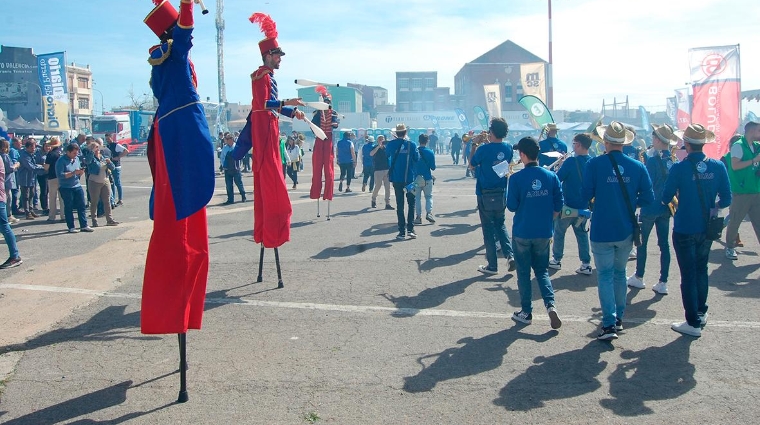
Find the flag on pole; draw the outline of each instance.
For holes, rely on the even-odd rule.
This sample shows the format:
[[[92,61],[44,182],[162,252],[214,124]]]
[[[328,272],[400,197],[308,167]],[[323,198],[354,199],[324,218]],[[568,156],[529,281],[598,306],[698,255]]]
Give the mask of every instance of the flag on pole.
[[[489,119],[488,115],[484,110],[483,108],[479,106],[475,106],[473,109],[475,116],[478,120],[480,124],[482,130],[485,130],[489,127],[488,122],[489,124]]]
[[[518,102],[527,109],[534,122],[538,125],[539,128],[543,128],[547,124],[554,123],[554,119],[548,107],[537,97],[533,95],[527,95],[520,98]]]
[[[677,126],[677,106],[675,97],[667,97],[666,100],[666,113],[672,125]]]
[[[461,108],[455,108],[455,113],[462,127],[463,132],[467,132],[470,130],[470,126],[467,118],[465,113],[464,112]]]
[[[685,130],[691,122],[691,103],[689,93],[687,88],[675,89],[677,110],[676,113],[677,126],[679,130]]]
[[[64,52],[52,53],[37,55],[38,74],[42,95],[44,131],[63,131],[70,130],[69,117],[69,92],[67,86],[66,65]]]
[[[740,119],[740,100],[741,96],[740,79],[740,59],[738,44],[727,46],[706,47],[689,49],[689,60],[693,93],[693,101],[692,122],[701,124],[714,133],[716,137],[715,143],[706,145],[704,149],[707,156],[714,158],[719,158],[729,150],[728,142],[738,127]]]
[[[488,111],[488,115],[493,118],[500,117],[502,116],[500,85],[498,84],[494,84],[490,85],[484,85],[485,96],[486,100],[486,110]]]
[[[520,65],[521,79],[521,84],[525,95],[533,95],[539,98],[542,102],[546,102],[546,78],[545,65],[542,61],[537,63],[526,63]]]

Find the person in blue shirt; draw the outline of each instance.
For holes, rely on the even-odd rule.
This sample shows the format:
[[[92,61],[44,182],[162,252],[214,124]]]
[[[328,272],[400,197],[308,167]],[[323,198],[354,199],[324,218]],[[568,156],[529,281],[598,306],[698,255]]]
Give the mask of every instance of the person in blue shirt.
[[[702,151],[704,144],[713,142],[716,136],[700,124],[691,124],[684,130],[683,139],[688,154],[684,161],[672,166],[660,199],[664,206],[678,193],[679,207],[674,218],[673,243],[681,276],[681,292],[686,321],[672,324],[671,328],[675,331],[690,336],[699,337],[707,322],[708,314],[707,298],[708,294],[708,259],[712,242],[706,235],[708,217],[712,215],[715,208],[726,208],[730,206],[732,197],[728,175],[725,165],[720,161],[708,158]]]
[[[562,189],[565,205],[574,210],[588,210],[589,206],[588,202],[583,199],[581,191],[585,167],[590,158],[588,152],[593,140],[588,134],[582,133],[573,137],[572,148],[575,156],[566,158],[557,172],[557,176],[562,183]],[[565,234],[571,225],[576,238],[581,264],[574,272],[584,275],[592,275],[587,218],[576,215],[570,216],[560,216],[555,220],[554,229],[554,241],[552,249],[552,257],[549,261],[548,267],[557,270],[561,269],[561,264],[564,254]]]
[[[521,301],[521,310],[514,313],[511,319],[529,325],[532,321],[532,290],[530,273],[532,268],[549,317],[552,329],[559,329],[562,323],[557,313],[553,288],[548,273],[549,249],[554,227],[554,221],[559,215],[563,205],[563,197],[560,181],[556,174],[539,166],[537,160],[540,148],[538,143],[533,137],[525,137],[518,142],[516,146],[525,168],[511,176],[508,186],[507,209],[515,213],[513,221],[513,247],[517,270],[517,280]]]
[[[341,171],[339,187],[339,192],[343,192],[343,179],[346,178],[346,193],[351,193],[350,184],[354,174],[354,166],[356,162],[356,155],[354,145],[351,139],[353,134],[349,131],[343,132],[343,138],[337,142],[337,161]]]
[[[631,218],[631,212],[625,199],[629,200],[632,209],[649,205],[654,201],[651,180],[643,163],[625,156],[622,152],[623,146],[632,143],[634,135],[619,122],[613,121],[610,125],[598,129],[598,134],[602,135],[606,154],[588,160],[583,178],[582,195],[585,202],[595,199],[590,232],[591,247],[597,271],[598,291],[602,313],[601,329],[596,338],[602,340],[617,339],[617,331],[623,330],[622,319],[625,311],[627,291],[626,278],[626,267],[629,254],[633,246],[634,223]],[[616,173],[613,167],[613,163],[617,164],[617,168],[622,178],[623,193]]]
[[[60,157],[56,163],[55,168],[59,183],[59,189],[63,201],[65,218],[69,233],[76,233],[79,231],[75,228],[74,217],[74,210],[77,211],[80,230],[84,232],[93,232],[93,229],[87,224],[87,220],[84,191],[80,182],[79,176],[84,175],[84,169],[81,164],[78,156],[80,149],[76,143],[71,143],[66,147],[65,154]]]
[[[513,155],[513,147],[503,141],[508,132],[508,126],[504,118],[496,118],[491,121],[488,133],[488,143],[483,144],[472,156],[470,165],[475,171],[477,204],[484,241],[487,265],[481,265],[478,269],[481,273],[494,274],[498,273],[496,241],[500,243],[502,253],[508,264],[508,271],[514,271],[516,266],[511,243],[505,224],[506,192],[508,178],[506,174],[499,175],[492,167],[496,165],[507,165],[511,162]]]
[[[419,154],[416,143],[406,139],[408,128],[403,123],[397,125],[395,129],[396,138],[388,143],[385,150],[389,161],[389,180],[393,184],[396,200],[396,208],[399,233],[396,238],[402,240],[408,235],[412,240],[418,236],[414,233],[414,222],[415,194],[413,190],[406,190],[406,197],[408,212],[406,218],[404,212],[404,192],[408,185],[416,179],[416,165],[419,160]]]
[[[242,181],[241,168],[241,162],[235,159],[232,153],[235,147],[235,139],[229,132],[224,134],[224,146],[220,154],[220,159],[224,173],[227,199],[222,205],[230,205],[234,203],[234,194],[233,183],[235,184],[241,197],[241,202],[246,202],[246,198],[244,186]]]
[[[642,245],[637,249],[636,268],[635,274],[627,278],[627,285],[631,287],[641,289],[645,288],[644,277],[647,258],[648,239],[653,228],[655,228],[660,252],[660,275],[658,283],[652,287],[654,292],[664,295],[668,294],[667,283],[671,258],[668,240],[671,214],[669,207],[657,201],[648,206],[640,209],[640,216],[642,239]],[[655,200],[660,200],[670,170],[677,159],[671,155],[670,149],[678,144],[678,139],[672,127],[666,124],[661,126],[653,124],[653,145],[654,156],[646,158],[646,168],[652,181]]]
[[[20,166],[19,160],[20,158],[20,152],[23,148],[21,138],[13,137],[9,153],[14,169],[14,186],[11,192],[11,203],[12,215],[15,216],[20,215],[19,204],[19,188],[17,184],[18,180],[18,170]]]
[[[418,139],[419,145],[419,153],[420,159],[417,163],[416,170],[416,189],[415,194],[417,215],[414,222],[416,224],[422,224],[421,216],[422,206],[421,196],[424,192],[426,208],[426,220],[431,223],[436,223],[432,213],[433,207],[433,200],[432,193],[434,181],[432,173],[436,168],[434,151],[428,147],[429,136],[425,134],[421,134]]]
[[[566,143],[557,138],[558,127],[552,123],[546,125],[547,137],[539,142],[540,149],[540,153],[553,152],[559,152],[565,154],[569,151]],[[539,166],[551,165],[557,159],[543,155],[540,155],[538,161]]]
[[[363,145],[361,150],[362,158],[362,164],[363,168],[362,171],[363,177],[362,192],[366,192],[368,180],[369,182],[369,191],[372,192],[374,188],[375,182],[373,160],[372,151],[377,145],[373,136],[368,136],[367,142]]]

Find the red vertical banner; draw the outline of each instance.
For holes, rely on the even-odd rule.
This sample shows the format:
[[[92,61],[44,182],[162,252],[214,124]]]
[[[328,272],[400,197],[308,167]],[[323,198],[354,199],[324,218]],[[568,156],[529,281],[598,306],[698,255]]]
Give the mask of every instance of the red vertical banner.
[[[689,60],[691,72],[691,80],[693,84],[693,99],[692,122],[701,124],[716,134],[716,143],[706,145],[704,151],[709,157],[718,158],[727,152],[729,148],[728,143],[738,127],[740,119],[740,62],[738,45],[723,46],[689,49]]]

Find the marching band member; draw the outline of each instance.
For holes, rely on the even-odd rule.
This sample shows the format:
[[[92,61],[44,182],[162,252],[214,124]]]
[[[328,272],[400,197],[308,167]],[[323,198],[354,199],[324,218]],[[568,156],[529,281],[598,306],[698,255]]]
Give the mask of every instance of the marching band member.
[[[560,152],[564,154],[568,153],[568,147],[563,141],[557,138],[558,127],[554,123],[550,123],[545,126],[544,130],[548,136],[539,142],[540,153],[553,152]],[[544,155],[539,155],[539,166],[543,167],[556,161],[552,158]]]
[[[659,281],[652,288],[656,293],[664,295],[668,294],[667,280],[671,259],[668,240],[671,212],[668,206],[655,202],[646,207],[642,207],[640,211],[640,217],[642,237],[642,243],[638,250],[636,272],[627,279],[627,286],[642,289],[646,287],[643,279],[646,265],[648,239],[654,226],[656,231],[660,253],[660,274]],[[672,127],[666,124],[661,126],[653,124],[652,138],[655,155],[647,158],[646,167],[652,181],[655,199],[660,199],[671,168],[675,162],[669,149],[679,143]]]

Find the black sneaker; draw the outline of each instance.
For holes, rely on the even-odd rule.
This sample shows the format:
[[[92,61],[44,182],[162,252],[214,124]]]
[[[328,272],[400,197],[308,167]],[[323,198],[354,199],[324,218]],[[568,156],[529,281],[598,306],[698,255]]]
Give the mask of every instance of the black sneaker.
[[[405,233],[400,232],[397,236],[396,239],[403,240],[405,239]]]
[[[341,192],[343,191],[343,184],[344,183],[340,182],[338,191]]]
[[[385,210],[395,210],[395,208],[389,204],[386,204],[385,206]]]
[[[619,337],[618,336],[613,325],[609,327],[602,327],[597,337],[598,340],[611,340],[616,339]]]
[[[513,313],[512,318],[515,321],[526,324],[530,325],[532,322],[532,313],[526,313],[523,311],[520,311]]]
[[[513,257],[510,256],[508,259],[508,271],[514,271],[516,268],[516,263]]]
[[[21,265],[23,262],[20,257],[16,257],[18,258],[10,258],[0,265],[0,269],[4,269],[13,268]]]
[[[377,206],[375,201],[372,201],[371,204],[371,208],[376,208]]]
[[[624,330],[623,326],[622,321],[621,319],[616,319],[615,327],[615,331],[618,332],[620,332]]]

